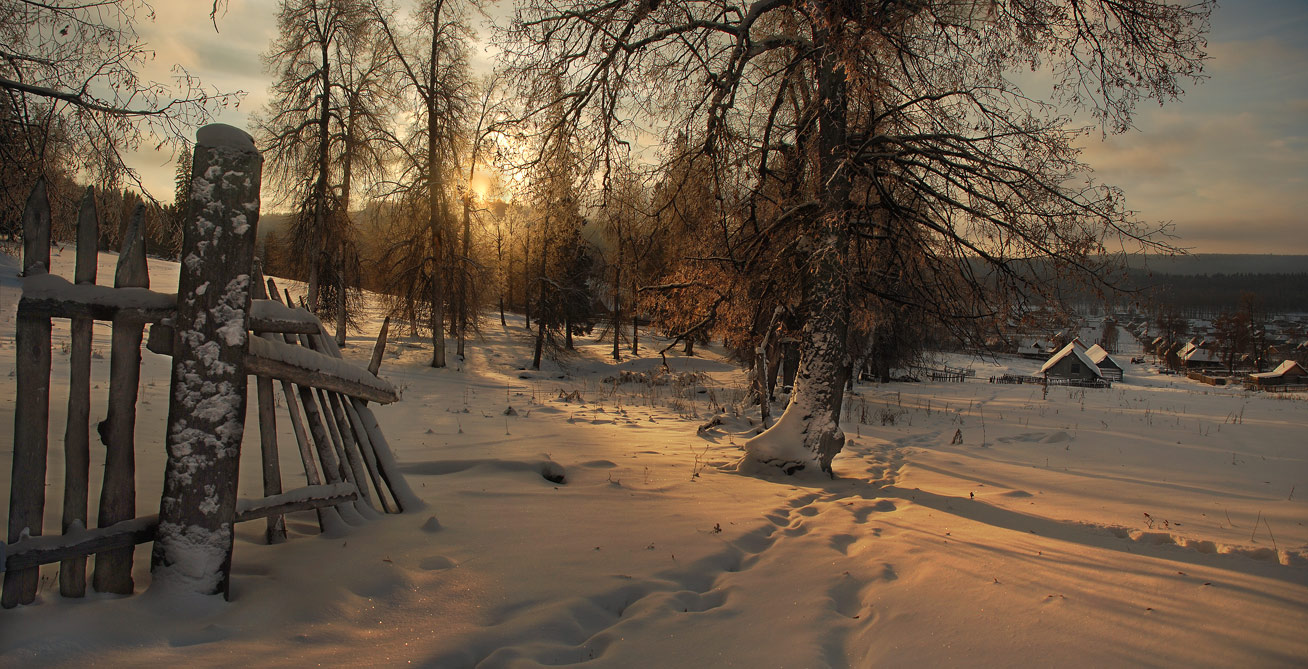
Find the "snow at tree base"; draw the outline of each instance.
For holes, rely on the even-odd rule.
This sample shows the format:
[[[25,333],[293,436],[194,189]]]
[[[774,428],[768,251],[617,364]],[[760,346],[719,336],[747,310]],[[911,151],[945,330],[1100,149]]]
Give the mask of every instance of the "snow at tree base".
[[[655,350],[613,364],[608,344],[580,338],[577,356],[531,371],[532,340],[521,319],[485,319],[463,362],[432,370],[427,341],[392,334],[380,373],[403,391],[403,401],[374,408],[404,474],[424,507],[320,536],[312,511],[287,517],[288,543],[266,546],[260,522],[236,527],[230,603],[219,597],[174,598],[150,590],[149,544],[136,548],[135,597],[91,594],[82,601],[59,597],[55,564],[44,567],[37,603],[0,612],[0,666],[198,665],[502,667],[584,663],[606,667],[1137,666],[1302,666],[1308,662],[1308,404],[1302,394],[1274,395],[1211,387],[1132,364],[1110,390],[987,384],[989,376],[1030,373],[1039,362],[1006,357],[993,362],[950,356],[945,361],[978,370],[967,383],[856,384],[840,415],[846,441],[829,478],[815,471],[748,475],[732,472],[758,427],[758,407],[743,408],[747,378],[715,345],[698,347],[695,357],[669,354],[666,373]],[[146,514],[162,490],[169,358],[145,351],[137,419],[138,501]],[[14,258],[0,255],[1,425],[12,425],[15,310],[20,282]],[[56,320],[51,423],[61,425],[67,379],[67,325]],[[92,421],[103,416],[109,326],[95,324]],[[242,499],[262,496],[252,415],[239,476]],[[381,319],[376,306],[362,336],[344,350],[346,358],[365,366]],[[150,260],[154,291],[174,291],[177,265]],[[62,442],[52,433],[48,484],[62,485]],[[280,420],[283,463],[296,458],[290,427]],[[13,433],[2,429],[0,471],[9,471]],[[55,253],[54,273],[71,277],[72,251]],[[114,255],[101,256],[101,284],[111,282]],[[47,527],[58,525],[58,503],[46,506]],[[105,454],[92,446],[93,473]]]

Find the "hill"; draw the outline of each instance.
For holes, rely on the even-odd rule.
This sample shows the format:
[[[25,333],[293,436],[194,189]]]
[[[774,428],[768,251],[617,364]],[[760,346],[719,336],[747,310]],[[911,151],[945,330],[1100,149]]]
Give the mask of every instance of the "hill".
[[[1130,268],[1151,273],[1183,276],[1250,274],[1295,274],[1308,273],[1308,255],[1244,254],[1195,254],[1184,256],[1133,256],[1127,261]]]

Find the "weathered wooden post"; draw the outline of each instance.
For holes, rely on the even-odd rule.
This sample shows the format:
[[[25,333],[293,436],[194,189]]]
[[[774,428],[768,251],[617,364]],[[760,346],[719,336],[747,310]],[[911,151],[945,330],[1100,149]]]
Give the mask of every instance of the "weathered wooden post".
[[[106,449],[104,473],[97,522],[101,528],[134,518],[136,513],[135,450],[135,422],[140,380],[141,350],[143,323],[131,316],[115,315],[111,337],[110,380],[107,418],[100,424],[100,434]],[[148,287],[149,283],[144,244],[144,205],[137,205],[123,239],[114,279],[114,287]],[[128,546],[97,553],[92,583],[96,591],[130,595],[135,591],[132,575],[134,547]]]
[[[26,536],[42,535],[44,513],[51,361],[51,319],[47,316],[25,316],[19,316],[16,327],[16,379],[19,392],[15,408],[15,425],[7,541],[11,545]],[[23,217],[24,244],[22,262],[24,277],[47,273],[50,262],[50,210],[45,179],[39,179],[29,197]],[[36,595],[39,573],[37,567],[5,572],[0,603],[6,608],[32,603]]]
[[[89,455],[90,373],[92,350],[93,320],[89,318],[72,318],[68,413],[64,442],[65,450],[65,482],[62,526],[65,534],[87,526],[89,495]],[[93,187],[87,187],[78,218],[75,280],[77,284],[95,285],[98,262],[97,252],[98,220]],[[86,557],[80,556],[60,562],[60,593],[66,597],[82,597],[85,593]]]
[[[276,433],[275,402],[271,377],[266,376],[256,376],[256,389],[262,461],[263,491],[266,498],[283,493]],[[275,514],[268,516],[265,537],[269,544],[284,543],[287,539],[284,515]],[[267,292],[263,283],[261,269],[257,261],[253,272],[252,297],[256,299],[267,299]],[[260,332],[255,336],[263,336]]]
[[[186,218],[174,337],[172,378],[166,439],[167,459],[158,533],[152,552],[153,586],[171,592],[197,594],[228,594],[237,489],[238,464],[246,412],[247,374],[244,360],[247,349],[254,242],[260,202],[261,157],[249,134],[230,126],[213,123],[198,130],[192,173],[192,190]]]

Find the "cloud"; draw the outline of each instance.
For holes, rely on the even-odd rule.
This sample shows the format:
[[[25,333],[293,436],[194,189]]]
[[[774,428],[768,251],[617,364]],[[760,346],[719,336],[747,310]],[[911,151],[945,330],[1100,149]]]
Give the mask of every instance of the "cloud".
[[[1222,252],[1237,244],[1241,250],[1284,252],[1308,250],[1302,230],[1308,211],[1308,192],[1303,183],[1308,174],[1308,92],[1301,82],[1308,81],[1308,53],[1273,39],[1214,44],[1213,78],[1181,100],[1163,107],[1145,106],[1138,111],[1135,131],[1101,140],[1097,137],[1087,138],[1083,157],[1102,181],[1123,187],[1129,207],[1137,209],[1144,220],[1174,221],[1183,243],[1200,251]]]
[[[1308,159],[1303,136],[1287,137],[1275,133],[1251,114],[1193,119],[1185,124],[1193,134],[1189,141],[1165,142],[1145,136],[1122,138],[1087,151],[1087,159],[1098,167],[1096,174],[1105,181],[1123,187],[1129,206],[1139,211],[1141,219],[1173,221],[1187,243],[1226,242],[1233,238],[1218,233],[1224,225],[1251,249],[1284,252],[1287,244],[1305,248],[1302,227],[1308,207],[1303,178],[1308,172]],[[1199,247],[1200,251],[1217,252],[1225,249]]]

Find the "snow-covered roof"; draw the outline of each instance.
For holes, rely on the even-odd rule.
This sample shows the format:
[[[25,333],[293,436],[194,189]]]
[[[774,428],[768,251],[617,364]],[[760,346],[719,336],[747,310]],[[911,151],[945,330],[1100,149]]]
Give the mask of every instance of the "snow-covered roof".
[[[1188,360],[1193,359],[1197,360],[1212,359],[1216,358],[1205,358],[1202,354],[1198,354],[1199,351],[1209,351],[1204,346],[1203,340],[1196,338],[1185,344],[1177,353],[1178,357]],[[1192,357],[1197,355],[1199,357]]]
[[[1269,372],[1250,374],[1250,378],[1263,379],[1276,378],[1287,376],[1308,376],[1308,371],[1305,371],[1303,367],[1296,362],[1291,360],[1284,361],[1273,370]]]
[[[1086,354],[1083,346],[1079,341],[1074,340],[1049,359],[1042,367],[1038,373],[1045,373],[1062,359],[1070,355],[1074,356],[1083,364],[1087,366],[1089,370],[1097,376],[1102,376],[1099,371],[1098,367]]]
[[[1220,355],[1216,352],[1208,349],[1197,347],[1186,347],[1188,348],[1178,355],[1179,357],[1188,362],[1221,362]]]
[[[1095,344],[1085,351],[1087,356],[1096,366],[1101,366],[1106,360],[1112,366],[1118,369],[1122,368],[1120,364],[1104,349],[1099,344]]]
[[[1043,353],[1045,349],[1039,341],[1031,341],[1028,343],[1019,344],[1017,351],[1020,353]]]

